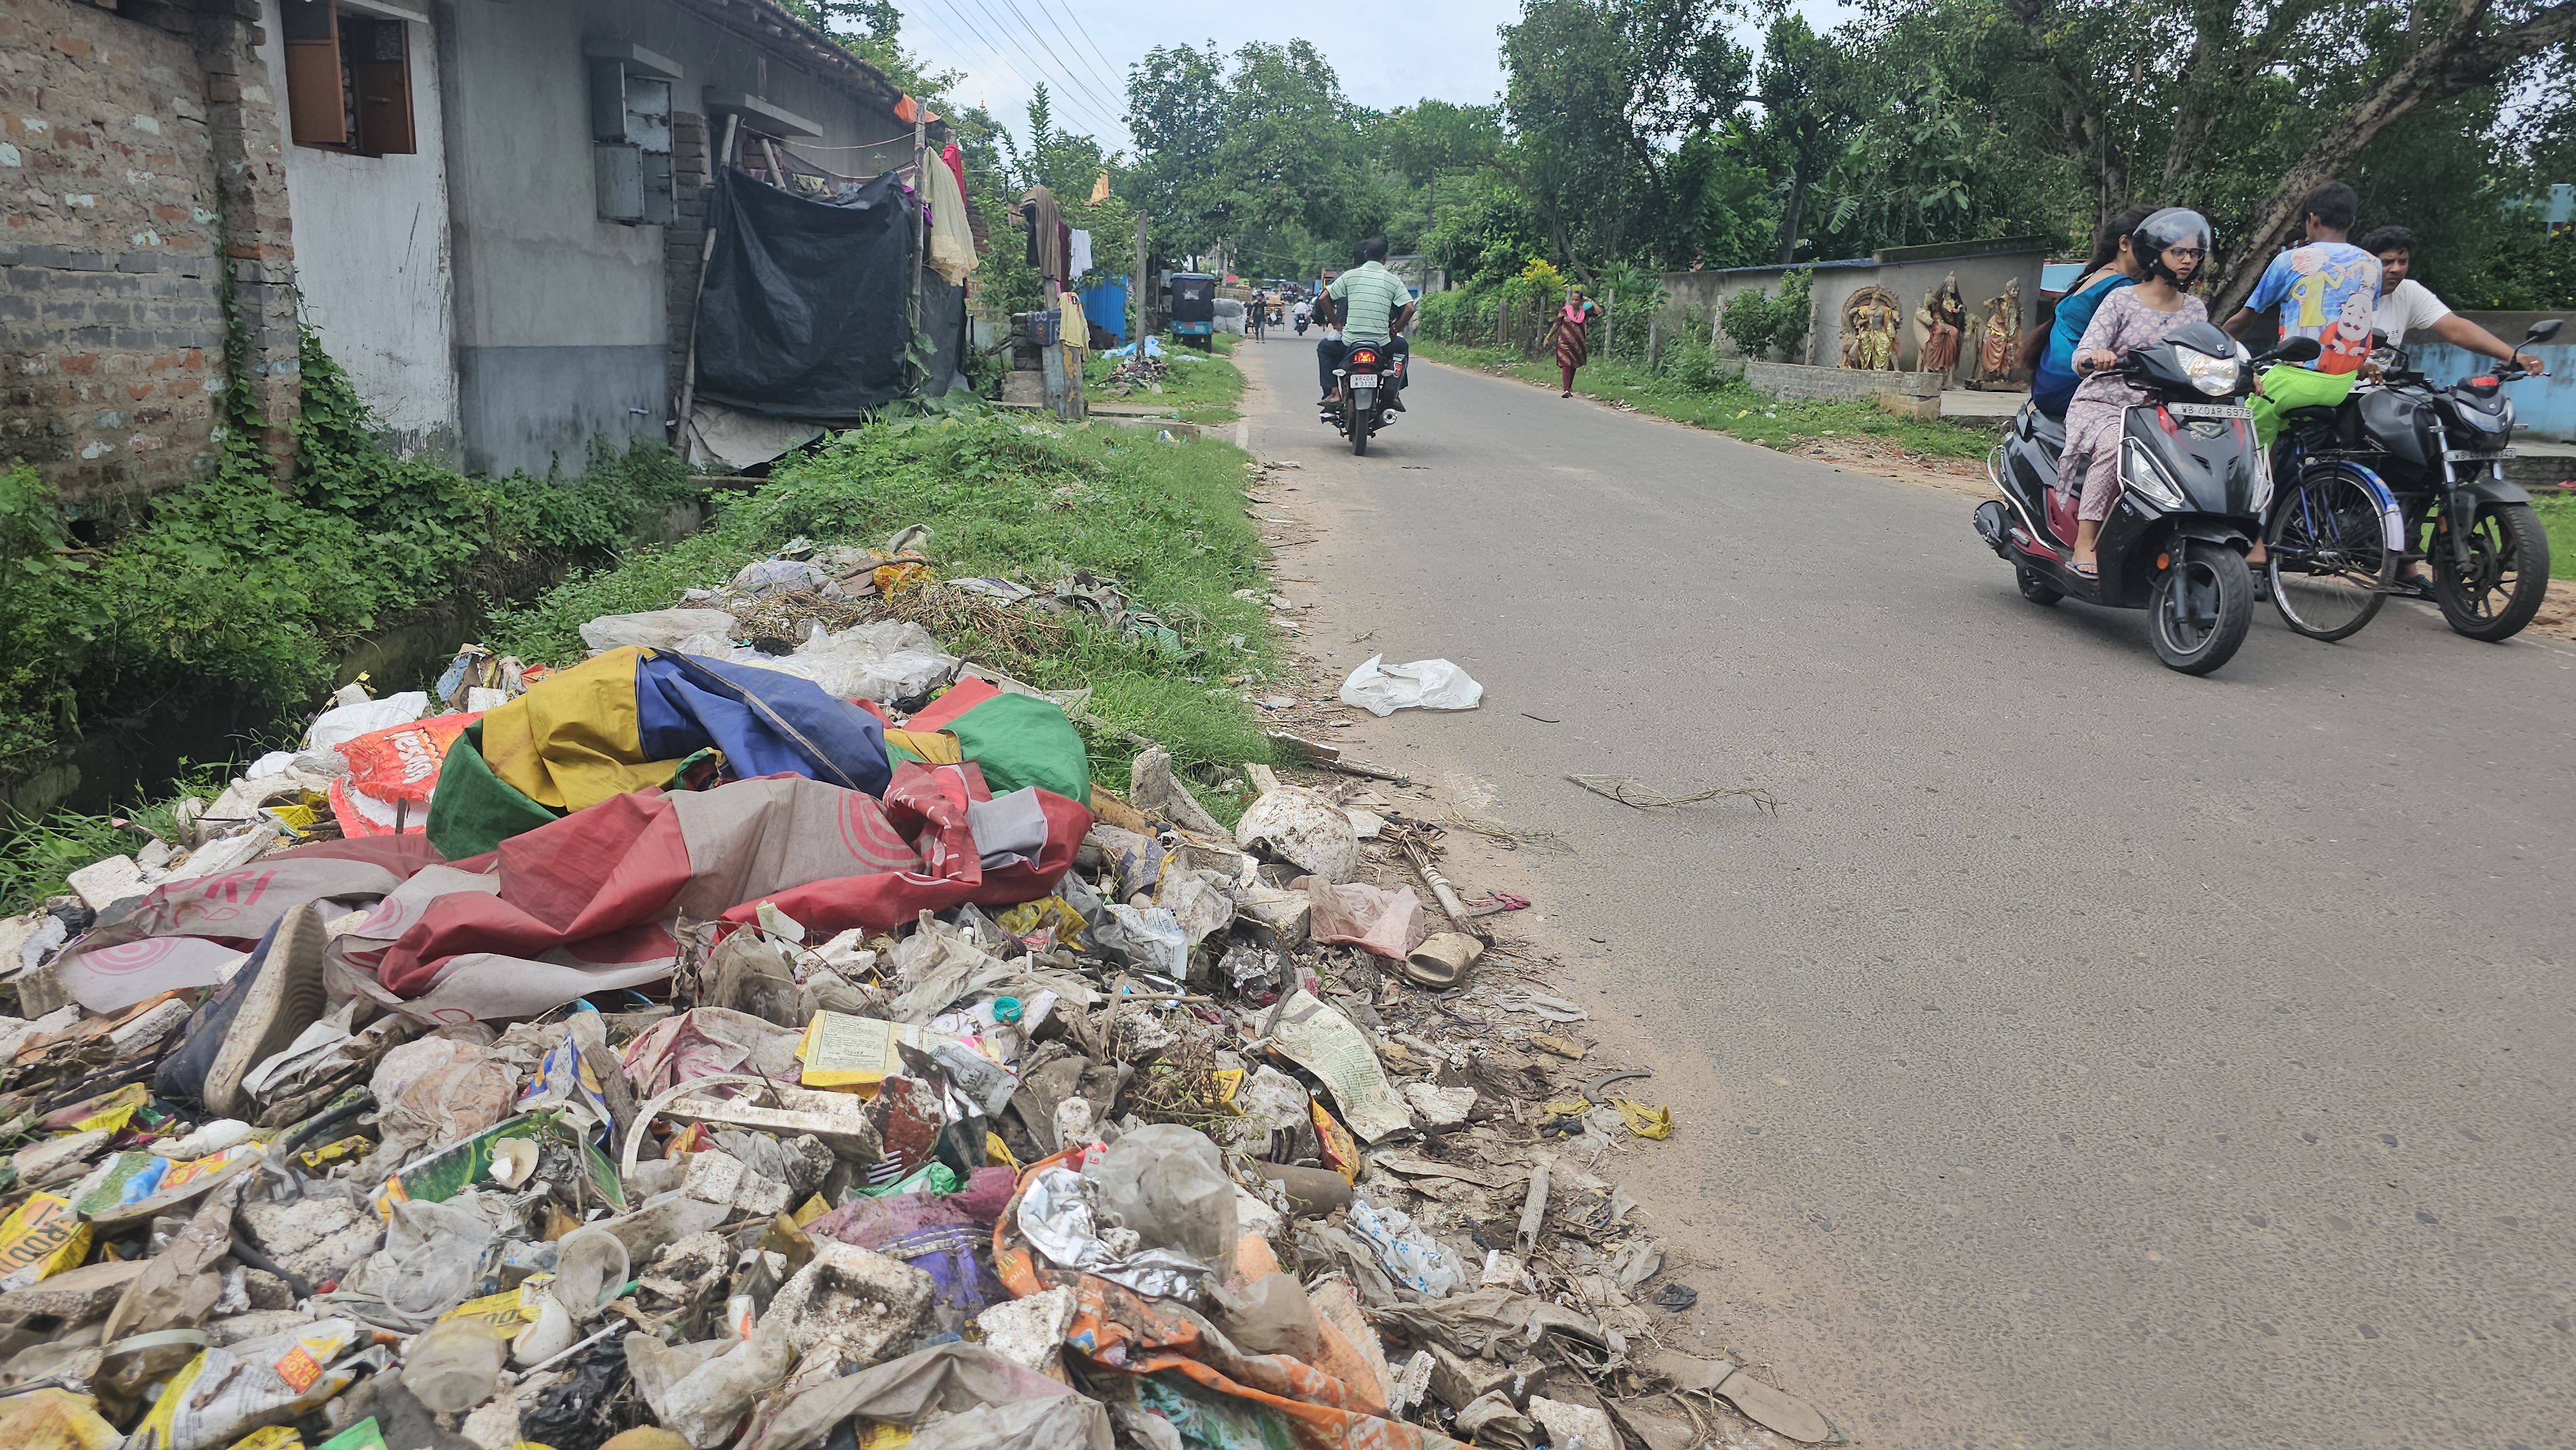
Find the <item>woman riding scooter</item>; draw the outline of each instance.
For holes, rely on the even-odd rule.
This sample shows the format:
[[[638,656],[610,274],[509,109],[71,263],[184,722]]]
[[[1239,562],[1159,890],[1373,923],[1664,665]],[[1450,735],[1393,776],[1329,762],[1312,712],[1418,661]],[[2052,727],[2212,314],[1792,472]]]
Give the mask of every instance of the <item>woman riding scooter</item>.
[[[2205,306],[2186,290],[2211,252],[2213,233],[2204,217],[2186,208],[2168,208],[2149,215],[2130,235],[2130,256],[2144,263],[2145,277],[2134,285],[2113,291],[2098,305],[2074,352],[2074,370],[2081,378],[2066,411],[2066,447],[2060,458],[2057,485],[2061,496],[2082,487],[2071,567],[2079,575],[2097,577],[2097,538],[2118,497],[2123,416],[2128,408],[2153,402],[2152,396],[2113,371],[2121,356],[2160,344],[2182,327],[2207,320]]]

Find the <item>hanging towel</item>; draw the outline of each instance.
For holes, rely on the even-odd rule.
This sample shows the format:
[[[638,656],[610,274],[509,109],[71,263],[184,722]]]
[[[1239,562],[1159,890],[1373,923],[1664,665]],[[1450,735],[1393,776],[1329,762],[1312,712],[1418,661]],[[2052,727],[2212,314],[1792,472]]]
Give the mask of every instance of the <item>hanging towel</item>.
[[[1091,234],[1086,230],[1073,230],[1070,234],[1070,256],[1065,281],[1069,284],[1092,270],[1093,264]]]

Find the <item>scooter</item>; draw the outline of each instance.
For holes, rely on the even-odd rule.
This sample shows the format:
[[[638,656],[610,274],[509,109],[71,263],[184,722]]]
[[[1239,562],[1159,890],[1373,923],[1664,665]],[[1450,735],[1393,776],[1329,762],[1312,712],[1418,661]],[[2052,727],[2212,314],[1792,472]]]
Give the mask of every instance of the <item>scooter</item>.
[[[2097,578],[2071,567],[2077,500],[2054,489],[2065,427],[2026,403],[1988,459],[1989,478],[2003,496],[1978,505],[1972,523],[1997,556],[2014,566],[2022,597],[2045,607],[2068,597],[2104,606],[2148,610],[2150,641],[2164,665],[2184,674],[2207,674],[2223,666],[2243,644],[2257,591],[2246,557],[2261,533],[2274,482],[2244,399],[2253,385],[2257,361],[2217,327],[2201,321],[2118,361],[2116,372],[2154,395],[2154,402],[2126,409],[2119,451],[2122,491],[2097,540]],[[2260,361],[2308,361],[2322,350],[2314,339],[2293,338]]]

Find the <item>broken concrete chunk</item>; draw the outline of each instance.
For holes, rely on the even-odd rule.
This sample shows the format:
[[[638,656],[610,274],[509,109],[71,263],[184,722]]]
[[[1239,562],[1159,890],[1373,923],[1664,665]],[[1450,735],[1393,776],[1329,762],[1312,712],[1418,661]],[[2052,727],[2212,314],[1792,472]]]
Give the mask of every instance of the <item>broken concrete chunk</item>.
[[[779,1325],[800,1355],[828,1341],[836,1347],[846,1367],[864,1367],[882,1362],[912,1337],[927,1320],[936,1284],[927,1273],[873,1251],[831,1240],[817,1240],[814,1259],[781,1286],[761,1323]]]
[[[1460,1411],[1488,1395],[1500,1393],[1508,1396],[1516,1379],[1509,1367],[1482,1359],[1467,1360],[1436,1341],[1426,1345],[1432,1361],[1429,1376],[1429,1390],[1443,1402]]]
[[[711,1230],[697,1232],[670,1244],[655,1255],[637,1281],[639,1302],[650,1312],[684,1314],[719,1297],[724,1292],[736,1253],[723,1236]]]
[[[1229,835],[1225,828],[1192,796],[1176,776],[1169,751],[1157,745],[1138,754],[1132,766],[1129,798],[1135,808],[1148,816],[1165,820],[1185,831],[1222,842]]]
[[[1532,1396],[1528,1405],[1528,1415],[1546,1431],[1550,1450],[1620,1450],[1620,1442],[1605,1413],[1598,1408]]]
[[[1464,1124],[1476,1101],[1476,1090],[1470,1087],[1442,1088],[1426,1082],[1412,1082],[1404,1085],[1401,1092],[1408,1104],[1432,1127],[1456,1127]]]
[[[264,1254],[311,1285],[338,1279],[384,1244],[384,1223],[352,1199],[313,1197],[286,1203],[245,1203],[236,1213],[237,1228]]]
[[[680,1190],[688,1197],[710,1203],[723,1204],[752,1214],[773,1215],[787,1208],[791,1195],[787,1185],[760,1175],[729,1154],[716,1149],[690,1154]]]
[[[18,1324],[37,1319],[56,1320],[49,1333],[74,1329],[104,1318],[134,1279],[142,1273],[148,1261],[140,1259],[105,1261],[84,1265],[0,1295],[0,1324]]]
[[[1021,1367],[1052,1377],[1061,1376],[1062,1338],[1073,1322],[1077,1310],[1076,1295],[1071,1287],[1059,1286],[1040,1293],[987,1308],[977,1318],[984,1346]]]
[[[1237,891],[1235,902],[1238,922],[1249,927],[1256,942],[1275,951],[1291,951],[1308,941],[1312,905],[1308,893],[1259,884]]]
[[[72,891],[93,911],[103,911],[109,906],[128,897],[141,895],[147,889],[138,863],[130,856],[119,855],[95,862],[69,874],[66,880]]]
[[[617,1237],[626,1248],[632,1262],[648,1262],[665,1247],[726,1222],[731,1212],[727,1205],[704,1202],[674,1190],[649,1199],[633,1212],[601,1221],[601,1226]]]
[[[105,1151],[114,1134],[111,1130],[94,1129],[40,1142],[15,1154],[10,1160],[19,1183],[32,1187],[43,1187],[50,1183],[79,1176],[85,1164]]]

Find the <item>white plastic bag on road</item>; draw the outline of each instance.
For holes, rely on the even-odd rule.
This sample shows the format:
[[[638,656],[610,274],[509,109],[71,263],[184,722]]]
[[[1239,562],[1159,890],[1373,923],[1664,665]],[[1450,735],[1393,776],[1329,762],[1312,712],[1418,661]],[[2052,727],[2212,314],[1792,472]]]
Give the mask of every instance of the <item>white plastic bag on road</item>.
[[[1356,667],[1342,685],[1338,696],[1343,703],[1365,708],[1381,718],[1405,708],[1460,710],[1477,708],[1483,688],[1454,663],[1444,659],[1422,660],[1394,666],[1383,666],[1383,655],[1376,655]]]

